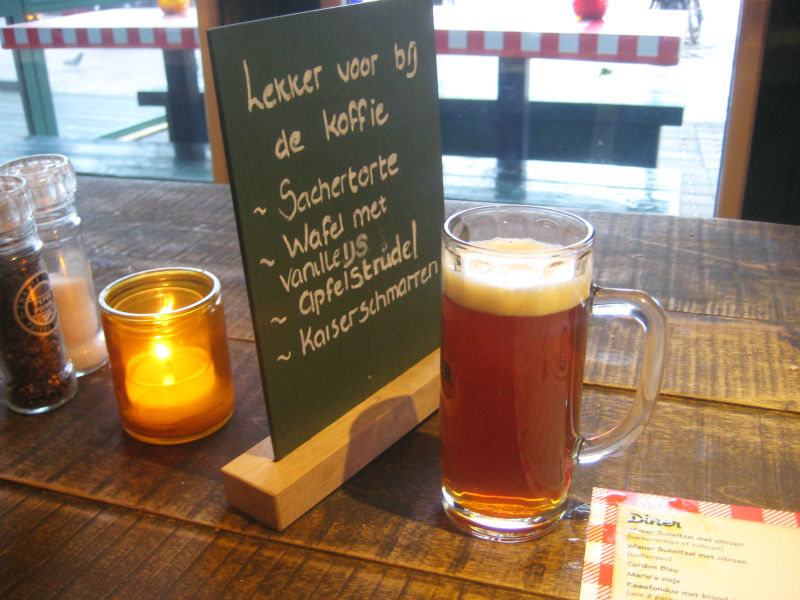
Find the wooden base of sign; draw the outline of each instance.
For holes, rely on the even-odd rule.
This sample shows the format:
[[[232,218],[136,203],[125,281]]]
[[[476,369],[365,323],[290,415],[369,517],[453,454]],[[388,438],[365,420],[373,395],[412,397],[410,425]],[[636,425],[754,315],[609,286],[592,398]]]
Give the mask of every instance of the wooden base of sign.
[[[302,445],[280,460],[274,460],[270,437],[266,438],[222,468],[224,488],[230,504],[271,527],[282,530],[318,503],[438,408],[439,398],[439,353],[438,349],[419,362]]]

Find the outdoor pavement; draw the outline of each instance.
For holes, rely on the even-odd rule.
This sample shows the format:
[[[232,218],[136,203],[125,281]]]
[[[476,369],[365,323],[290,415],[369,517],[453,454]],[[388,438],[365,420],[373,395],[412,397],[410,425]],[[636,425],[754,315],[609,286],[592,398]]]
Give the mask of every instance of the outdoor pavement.
[[[684,124],[680,127],[663,127],[658,168],[679,170],[682,174],[681,215],[697,217],[713,216],[727,110],[733,55],[738,24],[740,0],[701,0],[704,17],[699,44],[684,44],[679,65],[671,67],[581,61],[535,60],[531,61],[531,97],[535,100],[538,91],[573,86],[590,101],[593,91],[611,87],[619,94],[628,89],[679,92],[685,99]],[[88,95],[108,99],[107,105],[119,115],[119,128],[150,119],[162,109],[137,106],[136,91],[164,89],[165,83],[162,53],[158,50],[48,50],[46,54],[61,136],[97,137],[108,132],[108,123],[81,113],[73,98]],[[21,103],[11,85],[16,79],[10,51],[0,49],[0,115],[4,120],[0,141],[3,135],[26,135]],[[475,89],[496,89],[496,66],[479,62],[470,67],[468,79],[457,74],[448,81],[446,63],[440,62],[440,90],[447,96],[466,82]],[[608,18],[616,11],[639,10],[649,5],[650,0],[609,0]],[[556,0],[519,0],[542,2],[543,7]]]

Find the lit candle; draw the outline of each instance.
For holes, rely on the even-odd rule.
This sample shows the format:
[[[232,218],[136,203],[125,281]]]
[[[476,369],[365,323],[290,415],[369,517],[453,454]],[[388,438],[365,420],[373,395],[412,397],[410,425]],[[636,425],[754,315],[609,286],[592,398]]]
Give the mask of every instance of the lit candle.
[[[190,268],[173,268],[148,271],[127,276],[107,286],[100,294],[101,317],[110,356],[111,370],[123,427],[132,436],[147,442],[165,444],[187,442],[208,435],[223,426],[231,417],[234,407],[234,391],[226,339],[224,316],[218,279],[208,272]]]
[[[190,419],[200,418],[213,412],[217,401],[214,392],[216,377],[213,364],[207,353],[198,348],[174,348],[156,341],[152,351],[132,357],[126,366],[126,390],[129,403],[126,416],[142,426],[156,428],[173,426]]]

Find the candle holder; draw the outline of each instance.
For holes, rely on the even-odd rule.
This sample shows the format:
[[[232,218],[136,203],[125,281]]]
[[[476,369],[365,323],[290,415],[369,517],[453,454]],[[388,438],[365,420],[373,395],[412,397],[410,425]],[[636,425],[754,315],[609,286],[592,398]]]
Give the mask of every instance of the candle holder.
[[[133,437],[150,443],[173,444],[195,440],[213,433],[230,420],[234,407],[234,395],[219,279],[207,271],[187,268],[170,268],[147,271],[121,278],[107,286],[100,294],[101,317],[110,359],[112,377],[123,427]]]

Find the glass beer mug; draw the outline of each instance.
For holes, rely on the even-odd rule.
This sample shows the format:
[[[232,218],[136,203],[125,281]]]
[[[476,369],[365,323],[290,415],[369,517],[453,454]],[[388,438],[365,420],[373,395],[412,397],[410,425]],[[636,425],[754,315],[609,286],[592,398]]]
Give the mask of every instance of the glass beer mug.
[[[604,289],[592,283],[593,226],[587,221],[564,211],[528,206],[493,206],[467,209],[446,219],[443,234],[443,275],[440,415],[443,507],[457,526],[479,537],[501,541],[521,541],[538,537],[554,528],[564,511],[574,463],[592,463],[633,441],[644,429],[658,396],[663,373],[666,339],[666,316],[657,302],[643,291]],[[609,432],[585,438],[578,430],[589,315],[633,317],[645,330],[644,353],[636,397],[627,415]]]

